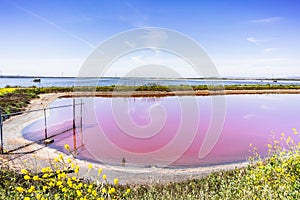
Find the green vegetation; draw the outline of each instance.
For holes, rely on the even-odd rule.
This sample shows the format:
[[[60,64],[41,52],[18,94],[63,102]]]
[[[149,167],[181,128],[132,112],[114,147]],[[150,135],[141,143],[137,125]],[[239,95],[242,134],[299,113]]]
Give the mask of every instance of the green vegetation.
[[[224,87],[226,91],[227,90],[263,90],[280,89],[300,89],[300,85],[272,85],[268,84],[264,85],[254,84],[248,84],[246,85],[229,85]]]
[[[10,113],[22,111],[30,102],[30,100],[34,98],[38,98],[38,93],[35,88],[22,89],[8,88],[2,88],[6,90],[11,89],[13,89],[8,92],[0,94],[0,107],[3,113],[8,114]]]
[[[108,184],[106,174],[102,173],[102,168],[98,169],[97,180],[89,181],[84,181],[79,179],[80,166],[76,164],[76,160],[69,158],[65,159],[61,153],[57,158],[54,158],[50,166],[52,167],[45,167],[38,173],[31,172],[26,169],[22,169],[18,172],[10,170],[9,167],[2,164],[0,175],[0,197],[7,199],[22,199],[26,200],[35,199],[40,200],[53,199],[57,200],[62,199],[79,199],[77,200],[95,199],[99,200],[106,199],[126,199],[131,189],[119,185],[117,177],[113,180],[113,184]],[[88,164],[88,173],[93,169],[93,164]],[[70,153],[70,146],[66,144],[65,147]]]
[[[51,167],[43,168],[41,172],[36,174],[23,169],[19,172],[13,171],[2,163],[2,168],[0,174],[0,196],[6,199],[23,199],[27,200],[32,199],[84,199],[300,199],[300,142],[296,143],[291,137],[282,133],[278,140],[274,135],[274,140],[272,144],[268,144],[269,150],[269,156],[265,159],[260,157],[256,152],[256,148],[253,148],[254,156],[249,159],[250,163],[247,167],[228,171],[222,171],[211,174],[204,178],[185,181],[186,182],[148,185],[118,185],[118,179],[114,179],[114,184],[108,184],[106,175],[102,173],[102,169],[98,169],[98,177],[93,177],[100,180],[100,182],[95,181],[81,180],[77,176],[80,168],[71,158],[65,159],[61,155],[52,162]],[[299,135],[296,129],[293,129],[295,138],[299,139]],[[89,170],[94,167],[90,164],[88,167]],[[71,147],[65,145],[66,150]]]

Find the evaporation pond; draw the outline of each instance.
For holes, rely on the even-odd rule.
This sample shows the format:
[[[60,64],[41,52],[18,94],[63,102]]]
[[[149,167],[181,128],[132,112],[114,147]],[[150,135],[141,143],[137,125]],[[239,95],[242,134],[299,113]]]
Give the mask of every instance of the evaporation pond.
[[[101,98],[103,97],[75,99],[77,104],[82,101],[83,105],[75,105],[75,114],[72,107],[52,109],[47,112],[47,137],[55,136],[54,143],[49,146],[64,151],[63,145],[69,144],[72,149],[76,148],[79,158],[108,164],[119,165],[124,164],[134,166],[200,166],[245,161],[251,154],[249,144],[257,147],[260,154],[266,155],[268,150],[267,144],[272,140],[272,132],[276,133],[274,137],[279,138],[282,132],[293,137],[298,143],[299,137],[293,133],[292,128],[300,128],[299,120],[300,106],[300,95],[288,94],[277,94],[275,95],[238,95],[216,96],[194,96],[147,98]],[[24,137],[31,140],[39,140],[45,138],[45,120],[41,119],[28,126],[23,131]],[[50,107],[73,104],[73,99],[64,97],[53,102]],[[76,130],[72,131],[74,115]]]

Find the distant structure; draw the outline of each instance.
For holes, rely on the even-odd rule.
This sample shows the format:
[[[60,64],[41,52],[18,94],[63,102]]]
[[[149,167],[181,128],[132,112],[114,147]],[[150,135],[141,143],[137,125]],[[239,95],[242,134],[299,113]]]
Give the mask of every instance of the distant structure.
[[[33,82],[37,82],[40,83],[41,81],[41,79],[39,78],[35,78],[37,79],[33,79]]]

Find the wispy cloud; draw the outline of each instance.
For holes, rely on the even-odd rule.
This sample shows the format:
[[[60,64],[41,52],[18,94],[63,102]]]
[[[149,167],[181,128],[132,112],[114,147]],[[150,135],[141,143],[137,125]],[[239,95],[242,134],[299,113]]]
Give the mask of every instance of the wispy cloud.
[[[262,44],[260,43],[264,42],[264,40],[260,40],[253,37],[249,37],[245,39],[248,40],[246,41],[253,43],[257,45]]]
[[[267,48],[262,51],[266,54],[272,53],[271,52],[277,51],[280,49],[278,48]]]
[[[248,40],[246,41],[253,43],[257,45],[259,45],[263,43],[268,42],[279,39],[277,38],[272,38],[262,39],[258,39],[254,37],[249,37],[245,39]]]
[[[268,17],[270,18],[265,18],[252,20],[248,21],[251,23],[262,24],[266,24],[278,22],[283,20],[285,18],[281,17]]]

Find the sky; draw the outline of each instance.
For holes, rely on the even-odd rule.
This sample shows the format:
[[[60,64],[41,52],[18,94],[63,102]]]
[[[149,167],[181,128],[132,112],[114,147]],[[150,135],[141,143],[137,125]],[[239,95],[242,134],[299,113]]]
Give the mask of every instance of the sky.
[[[204,49],[215,65],[220,77],[285,77],[300,76],[300,0],[197,0],[193,1],[129,0],[120,1],[116,0],[43,0],[0,0],[0,71],[2,75],[66,76],[77,76],[83,64],[90,54],[102,43],[115,35],[135,28],[154,27],[164,28],[176,31],[190,37]],[[105,74],[107,76],[122,76],[136,66],[154,63],[172,66],[174,70],[186,77],[198,77],[192,70],[185,70],[190,66],[179,58],[166,52],[156,52],[141,50],[126,55],[115,62]]]

